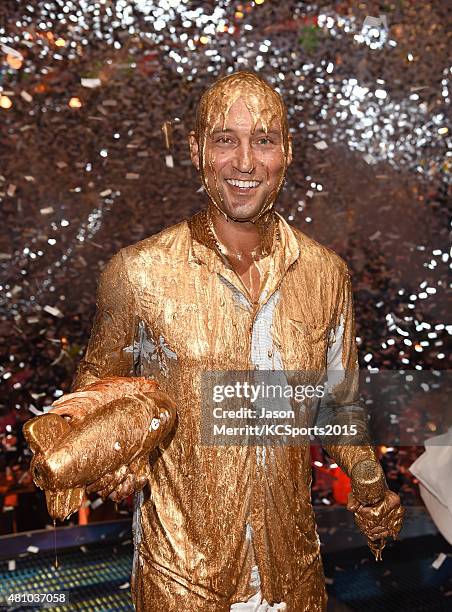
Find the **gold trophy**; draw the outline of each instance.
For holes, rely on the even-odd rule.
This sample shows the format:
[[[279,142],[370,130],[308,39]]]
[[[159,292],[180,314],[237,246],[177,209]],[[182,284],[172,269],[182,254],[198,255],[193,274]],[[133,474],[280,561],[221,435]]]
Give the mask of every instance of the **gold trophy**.
[[[85,491],[85,487],[106,475],[141,458],[162,442],[174,426],[176,415],[175,406],[168,396],[160,390],[155,382],[142,378],[131,379],[118,377],[112,377],[97,382],[77,392],[64,396],[54,404],[56,411],[36,417],[25,423],[23,430],[25,438],[34,454],[31,464],[31,473],[37,486],[45,491],[47,507],[52,518],[63,520],[68,517],[80,507]],[[70,421],[64,418],[65,411]]]

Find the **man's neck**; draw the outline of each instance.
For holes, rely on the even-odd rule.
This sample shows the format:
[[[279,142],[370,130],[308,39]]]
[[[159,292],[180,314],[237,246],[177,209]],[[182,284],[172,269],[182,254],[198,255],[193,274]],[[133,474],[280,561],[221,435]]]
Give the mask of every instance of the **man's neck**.
[[[226,249],[229,257],[246,260],[255,259],[260,259],[266,251],[270,249],[273,236],[268,232],[273,232],[273,227],[271,223],[267,224],[269,227],[260,227],[256,224],[251,222],[238,222],[224,216],[215,207],[210,206],[208,210],[215,234],[218,240]]]

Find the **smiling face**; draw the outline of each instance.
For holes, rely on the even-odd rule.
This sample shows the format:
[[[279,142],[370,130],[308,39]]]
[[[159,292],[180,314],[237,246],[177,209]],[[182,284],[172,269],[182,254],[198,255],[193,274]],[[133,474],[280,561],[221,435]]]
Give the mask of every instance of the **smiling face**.
[[[291,161],[291,150],[282,102],[277,94],[257,77],[248,73],[238,73],[219,82],[231,81],[232,89],[225,91],[222,96],[211,96],[210,106],[204,102],[204,115],[201,101],[201,116],[205,123],[198,127],[198,132],[190,135],[192,161],[200,172],[205,189],[214,205],[226,216],[236,221],[256,221],[271,208],[282,185],[287,166]]]

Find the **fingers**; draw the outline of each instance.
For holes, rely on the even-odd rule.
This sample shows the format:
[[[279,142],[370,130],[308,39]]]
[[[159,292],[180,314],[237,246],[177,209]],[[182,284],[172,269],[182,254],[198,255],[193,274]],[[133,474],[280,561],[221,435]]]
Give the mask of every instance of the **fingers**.
[[[395,510],[401,508],[401,501],[399,495],[392,491],[388,491],[386,498],[388,507],[388,510]],[[403,512],[405,511],[402,508]]]
[[[75,392],[66,394],[54,401],[49,411],[65,417],[75,424],[81,421],[89,414],[95,410],[99,403],[99,398],[96,398],[94,394],[80,390]]]
[[[109,495],[110,499],[111,499],[117,503],[121,501],[129,496],[135,492],[135,479],[132,474],[128,474],[128,475],[124,482]]]
[[[130,495],[143,489],[148,481],[150,468],[147,456],[134,461],[129,467],[130,471],[126,478],[122,484],[109,495],[111,499],[116,502],[120,501]]]
[[[147,456],[144,456],[135,461],[130,464],[129,469],[130,470],[127,476],[121,485],[110,494],[109,496],[113,501],[118,502],[137,492],[142,490],[146,485],[148,483],[150,470],[149,462]]]
[[[361,508],[361,504],[356,500],[352,492],[348,496],[347,509],[352,512],[356,512]]]
[[[134,493],[143,489],[147,483],[149,478],[150,468],[149,461],[147,456],[143,456],[133,462],[129,466],[124,465],[114,472],[106,475],[90,484],[86,489],[87,493],[98,493],[104,500],[108,497],[117,503]]]
[[[355,521],[360,530],[364,533],[369,540],[374,541],[392,536],[395,540],[401,528],[404,511],[400,504],[400,499],[398,495],[391,491],[387,491],[386,495],[384,500],[375,506],[364,506],[360,507],[355,510]]]
[[[71,406],[70,402],[60,404],[58,407],[52,407],[49,412],[56,414],[65,418],[69,421],[70,424],[75,424],[81,421],[87,415],[87,411],[82,408],[79,404],[75,404]]]
[[[67,406],[62,406],[56,407],[52,407],[49,411],[49,412],[60,415],[61,416],[68,416],[72,421],[73,414],[71,413],[71,409]]]
[[[91,493],[97,492],[101,495],[101,492],[106,492],[105,497],[107,497],[111,491],[112,491],[122,483],[125,479],[129,471],[128,466],[124,465],[113,473],[104,475],[103,477],[95,481],[86,487],[86,492]]]
[[[389,527],[389,532],[392,537],[396,539],[402,527],[404,514],[405,514],[405,509],[400,506],[395,511],[395,513],[391,520]]]
[[[367,538],[373,541],[377,541],[383,539],[383,540],[389,537],[390,534],[388,530],[389,529],[383,528],[380,529],[371,533],[366,533]]]
[[[147,482],[150,475],[150,469],[149,460],[146,454],[130,464],[130,471],[135,474],[136,478],[141,482],[143,482],[143,486]]]
[[[144,473],[138,474],[131,470],[131,466],[123,466],[113,474],[107,475],[87,487],[87,492],[92,493],[97,492],[104,500],[108,497],[117,503],[132,494],[144,488],[148,481],[147,470],[144,470]],[[142,466],[136,466],[135,469],[137,469]]]
[[[57,406],[60,404],[64,403],[64,402],[74,398],[77,395],[74,393],[66,393],[68,394],[64,394],[59,398],[53,401],[53,406]]]

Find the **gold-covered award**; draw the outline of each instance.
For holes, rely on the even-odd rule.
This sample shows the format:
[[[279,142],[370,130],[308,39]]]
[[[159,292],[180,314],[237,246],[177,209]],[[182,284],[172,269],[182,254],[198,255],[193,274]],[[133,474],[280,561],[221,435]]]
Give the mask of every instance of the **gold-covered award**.
[[[45,491],[48,510],[53,519],[65,519],[79,508],[85,491],[85,487],[123,466],[129,465],[156,447],[168,434],[175,422],[175,405],[158,387],[154,381],[113,377],[88,386],[82,390],[64,397],[56,406],[57,411],[33,418],[24,425],[24,435],[34,455],[31,465],[31,471],[35,484]]]

